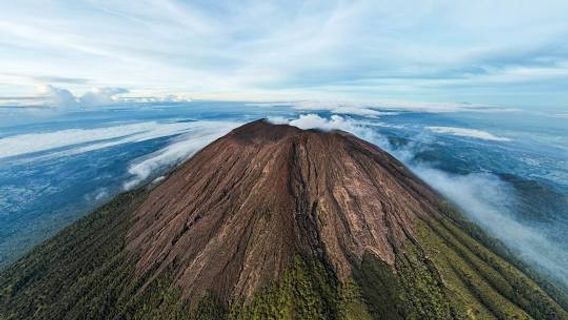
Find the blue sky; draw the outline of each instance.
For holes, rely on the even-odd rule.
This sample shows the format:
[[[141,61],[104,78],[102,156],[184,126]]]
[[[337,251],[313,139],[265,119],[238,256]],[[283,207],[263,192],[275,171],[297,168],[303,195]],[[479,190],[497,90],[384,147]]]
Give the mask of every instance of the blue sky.
[[[171,99],[285,100],[406,101],[410,103],[464,103],[536,108],[568,108],[568,1],[552,1],[505,0],[497,1],[177,1],[166,0],[80,1],[20,0],[0,3],[0,105],[97,105],[112,101],[117,97]]]

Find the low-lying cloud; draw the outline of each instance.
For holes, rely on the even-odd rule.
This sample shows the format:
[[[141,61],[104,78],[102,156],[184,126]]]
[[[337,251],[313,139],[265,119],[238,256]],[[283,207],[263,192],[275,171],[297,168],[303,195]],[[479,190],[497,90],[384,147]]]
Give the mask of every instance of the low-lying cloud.
[[[177,138],[170,144],[164,148],[153,153],[135,160],[129,165],[128,172],[132,177],[122,185],[125,190],[129,190],[163,173],[178,164],[184,161],[211,142],[227,133],[239,125],[239,123],[225,121],[221,122],[207,121],[192,122],[190,132],[182,135]]]
[[[38,94],[43,98],[45,105],[50,107],[67,108],[83,106],[84,107],[88,107],[110,105],[124,101],[120,95],[130,92],[126,89],[122,88],[113,88],[109,87],[103,88],[94,88],[80,96],[74,95],[70,90],[49,85],[43,85],[38,88]]]
[[[511,141],[511,139],[509,138],[497,136],[491,133],[485,131],[474,129],[463,128],[455,127],[428,126],[427,129],[435,133],[444,134],[448,134],[461,137],[473,138],[478,139],[492,141]]]
[[[327,131],[334,130],[343,130],[352,129],[350,123],[344,118],[340,116],[336,115],[332,115],[330,119],[326,119],[319,116],[315,114],[308,114],[306,115],[300,115],[298,119],[293,120],[289,121],[290,125],[297,127],[301,129],[311,129],[315,128]]]
[[[121,101],[120,95],[130,92],[126,89],[122,88],[96,88],[86,93],[78,99],[79,104],[86,107],[97,106],[111,105]]]
[[[47,85],[38,87],[38,92],[40,96],[44,98],[44,101],[46,105],[66,108],[79,106],[79,101],[69,90],[52,86],[53,85]]]
[[[401,112],[417,112],[438,113],[461,112],[493,113],[502,112],[515,112],[519,109],[501,107],[492,105],[483,104],[461,103],[443,103],[421,102],[394,100],[371,100],[363,102],[351,101],[336,101],[330,100],[326,101],[320,100],[306,100],[304,101],[270,102],[264,103],[251,103],[250,105],[265,107],[278,106],[289,106],[296,110],[308,112],[313,111],[328,111],[334,114],[351,115],[356,115],[370,117],[376,117],[388,115],[395,115]]]
[[[353,115],[357,115],[371,117],[375,117],[387,114],[386,112],[383,112],[373,109],[367,105],[358,103],[348,102],[331,102],[309,101],[303,101],[299,102],[291,103],[293,109],[305,111],[329,111],[335,114]]]
[[[38,95],[33,97],[24,97],[16,102],[14,98],[5,100],[3,104],[0,100],[0,106],[39,107],[66,108],[91,107],[106,106],[125,103],[172,103],[189,102],[192,100],[185,94],[167,94],[156,96],[141,95],[137,96],[133,95],[128,89],[117,87],[103,87],[93,88],[81,95],[75,94],[68,89],[58,87],[51,85],[42,85],[36,88]]]
[[[419,166],[413,166],[412,170],[428,183],[455,203],[468,214],[471,219],[490,233],[500,239],[506,244],[517,252],[521,258],[533,264],[544,268],[552,275],[568,284],[568,270],[566,266],[568,262],[568,254],[565,249],[561,248],[545,236],[546,232],[530,225],[519,222],[510,208],[513,206],[514,191],[511,185],[503,181],[493,174],[485,173],[473,173],[465,175],[450,174],[440,170]]]
[[[340,130],[352,133],[363,139],[370,141],[383,146],[388,145],[388,141],[383,136],[378,134],[365,125],[365,121],[358,121],[346,116],[338,115],[333,115],[329,118],[325,118],[315,114],[303,114],[298,116],[298,118],[292,119],[280,117],[269,117],[268,120],[273,123],[284,124],[288,124],[305,130],[310,129],[317,129],[327,131],[336,130]]]
[[[145,122],[87,129],[68,129],[50,132],[42,132],[23,134],[10,136],[0,139],[0,160],[6,158],[20,156],[25,156],[38,153],[45,154],[42,156],[54,157],[67,156],[109,147],[126,143],[139,142],[161,137],[169,136],[189,132],[194,128],[195,124],[191,122],[161,123],[152,121],[150,122]]]

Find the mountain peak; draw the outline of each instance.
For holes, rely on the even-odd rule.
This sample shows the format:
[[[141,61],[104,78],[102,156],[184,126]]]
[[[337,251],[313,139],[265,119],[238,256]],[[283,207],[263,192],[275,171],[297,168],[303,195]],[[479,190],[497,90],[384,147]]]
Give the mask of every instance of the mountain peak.
[[[299,134],[303,131],[298,128],[283,124],[274,124],[268,121],[268,119],[263,118],[246,124],[231,131],[227,136],[236,139],[246,141],[246,140],[259,142],[262,141],[276,141],[291,135]]]
[[[238,128],[202,150],[153,191],[136,213],[137,220],[129,235],[131,250],[142,256],[136,268],[143,273],[152,270],[165,270],[173,266],[177,283],[188,297],[195,298],[212,289],[226,299],[247,298],[271,280],[280,278],[295,256],[316,257],[340,280],[350,278],[353,264],[360,264],[365,253],[370,253],[390,265],[394,266],[396,253],[403,250],[403,243],[414,239],[413,220],[419,215],[427,216],[436,214],[432,209],[435,193],[389,155],[372,145],[346,133],[303,130],[291,126],[271,124],[265,120],[258,120]]]

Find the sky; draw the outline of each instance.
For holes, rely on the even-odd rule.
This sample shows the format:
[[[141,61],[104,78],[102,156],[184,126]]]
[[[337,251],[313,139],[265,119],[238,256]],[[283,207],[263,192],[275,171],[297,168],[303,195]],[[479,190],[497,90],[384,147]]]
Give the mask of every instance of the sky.
[[[366,103],[427,103],[500,106],[507,107],[568,109],[568,2],[564,0],[436,1],[419,0],[397,1],[368,0],[356,1],[272,1],[74,0],[20,0],[0,2],[0,106],[97,106],[130,99],[141,99],[161,101],[199,99],[254,101],[310,100],[325,101],[358,101]]]

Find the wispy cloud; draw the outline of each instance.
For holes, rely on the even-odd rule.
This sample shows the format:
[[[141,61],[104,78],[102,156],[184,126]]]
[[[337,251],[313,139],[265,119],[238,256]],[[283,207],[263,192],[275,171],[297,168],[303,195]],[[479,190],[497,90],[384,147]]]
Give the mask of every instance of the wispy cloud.
[[[200,121],[191,124],[191,132],[180,136],[180,137],[166,147],[156,152],[135,160],[129,165],[128,172],[133,176],[122,185],[125,190],[129,190],[137,186],[148,179],[156,178],[156,174],[164,172],[169,168],[171,168],[187,159],[201,149],[214,140],[222,136],[239,125],[239,123],[223,121],[225,122]]]
[[[0,107],[20,108],[29,107],[37,108],[40,107],[63,108],[94,107],[130,103],[146,103],[153,102],[174,103],[187,102],[191,101],[190,96],[179,94],[151,95],[133,95],[128,89],[115,87],[106,87],[92,88],[80,95],[76,95],[67,89],[50,85],[41,85],[37,87],[37,95],[33,96],[10,97],[0,98]]]
[[[144,123],[124,124],[119,126],[115,126],[87,129],[70,129],[48,132],[29,133],[5,137],[0,139],[0,159],[46,152],[59,156],[95,150],[118,144],[143,141],[160,137],[183,133],[189,131],[195,125],[192,123],[180,123],[162,124],[155,122],[142,122]]]
[[[445,103],[415,102],[391,100],[344,101],[332,100],[305,100],[299,101],[248,103],[251,105],[265,107],[269,107],[288,106],[294,109],[304,111],[328,111],[336,114],[357,115],[375,117],[383,115],[390,115],[397,114],[397,111],[407,111],[439,113],[465,111],[472,112],[488,113],[503,112],[509,112],[520,111],[515,108],[507,108],[490,105],[466,103]]]
[[[497,4],[486,2],[440,1],[433,2],[415,1],[403,5],[386,1],[296,1],[277,3],[251,0],[239,3],[223,1],[213,3],[174,1],[122,1],[92,0],[88,1],[49,1],[40,3],[45,9],[38,13],[34,1],[5,2],[0,5],[0,69],[7,74],[22,75],[18,79],[0,75],[0,95],[30,95],[38,82],[72,85],[71,91],[84,92],[90,87],[121,87],[137,94],[168,90],[172,93],[185,93],[200,97],[228,98],[237,96],[254,100],[286,96],[302,99],[326,98],[335,99],[365,98],[438,102],[451,101],[468,101],[478,104],[526,104],[557,105],[568,97],[563,87],[568,83],[568,47],[563,40],[568,34],[568,24],[563,13],[568,10],[568,4],[563,1],[501,1]]]
[[[436,133],[443,134],[447,134],[462,137],[472,138],[484,140],[495,141],[511,141],[511,139],[509,138],[497,136],[491,133],[482,130],[465,128],[432,126],[429,126],[425,128]]]

